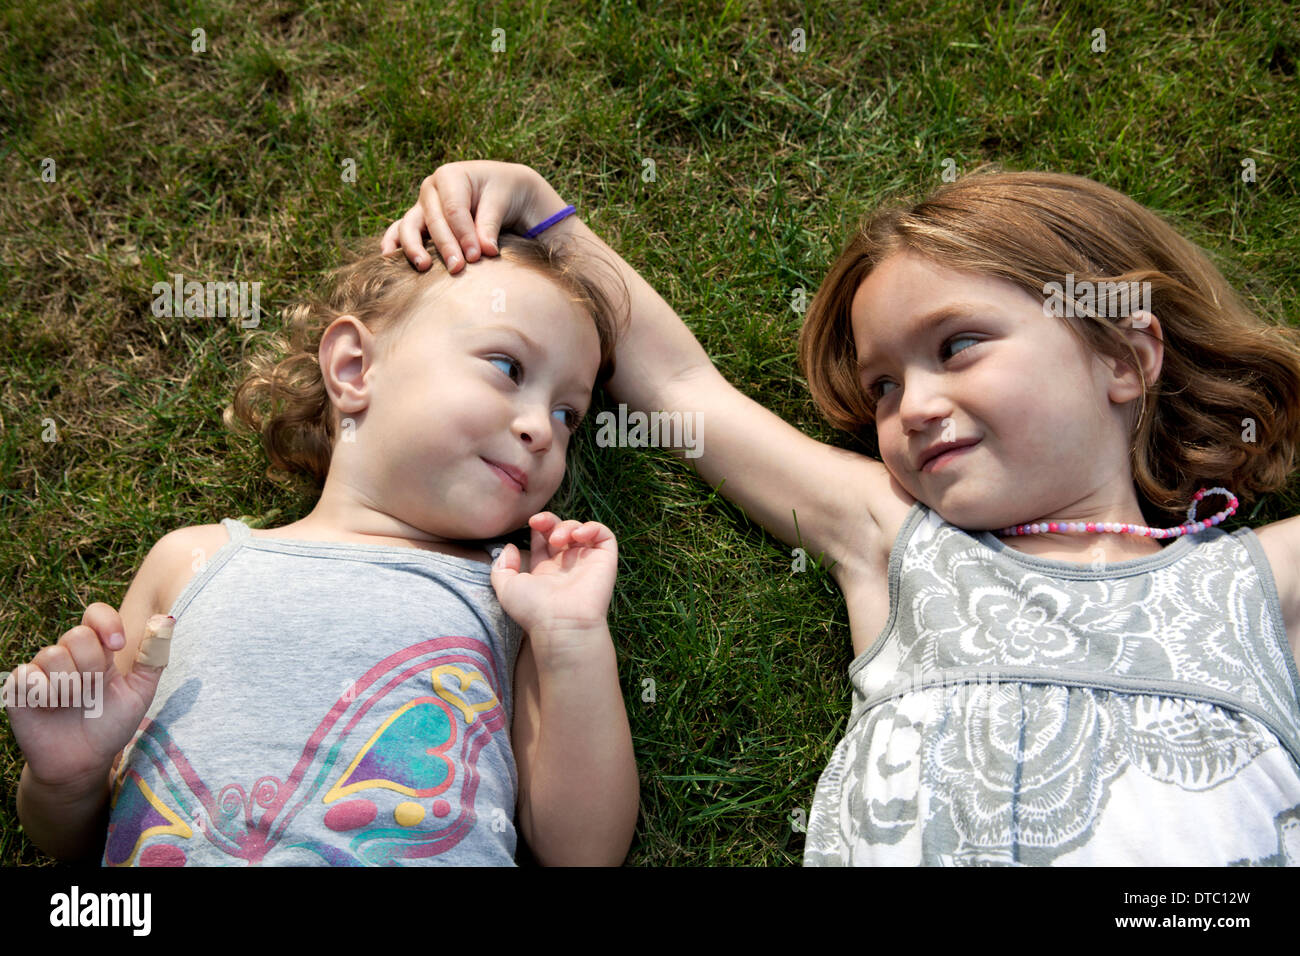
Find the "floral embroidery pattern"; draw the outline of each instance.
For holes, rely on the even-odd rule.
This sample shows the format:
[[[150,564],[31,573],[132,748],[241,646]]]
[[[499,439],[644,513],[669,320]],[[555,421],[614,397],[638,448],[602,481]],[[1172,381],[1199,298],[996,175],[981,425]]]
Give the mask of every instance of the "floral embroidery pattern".
[[[1103,819],[1152,813],[1151,808],[1108,806],[1117,780],[1134,772],[1176,794],[1199,795],[1200,806],[1230,807],[1238,798],[1233,782],[1261,756],[1288,769],[1300,799],[1300,777],[1294,754],[1300,735],[1300,701],[1284,655],[1285,643],[1245,545],[1217,529],[1203,534],[1176,560],[1111,578],[1025,567],[927,512],[915,526],[903,556],[895,626],[853,674],[855,705],[850,727],[819,782],[806,844],[807,863],[1049,864],[1083,847],[1104,857],[1107,847],[1094,843]],[[1241,710],[1177,693],[1114,689],[1149,682],[1177,682],[1252,706]],[[1015,676],[982,680],[974,669],[1016,668]],[[1250,711],[1267,713],[1289,738],[1283,741]],[[1281,861],[1288,845],[1278,823],[1278,853],[1260,862]],[[897,685],[899,674],[914,674],[912,686]],[[1300,818],[1287,824],[1300,833]]]

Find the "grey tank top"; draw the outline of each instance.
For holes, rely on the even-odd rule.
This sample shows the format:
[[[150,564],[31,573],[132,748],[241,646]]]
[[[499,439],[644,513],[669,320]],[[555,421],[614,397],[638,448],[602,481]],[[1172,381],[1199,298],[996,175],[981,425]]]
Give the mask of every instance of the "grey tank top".
[[[919,502],[912,507],[893,547],[888,569],[890,616],[878,640],[849,667],[854,703],[847,730],[819,782],[808,826],[805,864],[934,865],[993,864],[1168,865],[1300,865],[1300,686],[1271,569],[1257,537],[1247,528],[1229,534],[1216,527],[1178,539],[1150,557],[1108,564],[1075,564],[1023,555],[990,533],[967,534]]]
[[[502,610],[491,586],[489,565],[416,549],[253,537],[246,524],[226,518],[231,540],[198,571],[170,610],[176,619],[170,660],[153,701],[116,774],[104,865],[513,865],[517,769],[511,749],[512,679],[522,631]]]

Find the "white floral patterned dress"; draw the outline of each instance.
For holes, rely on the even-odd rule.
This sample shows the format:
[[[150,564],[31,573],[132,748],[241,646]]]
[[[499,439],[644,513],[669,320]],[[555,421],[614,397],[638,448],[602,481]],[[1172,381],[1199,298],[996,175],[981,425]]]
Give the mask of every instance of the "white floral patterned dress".
[[[891,617],[875,644],[849,666],[854,698],[848,728],[818,783],[806,839],[805,865],[1300,865],[1300,681],[1286,636],[1273,576],[1256,535],[1246,528],[1229,535],[1217,527],[1176,539],[1155,556],[1097,567],[1035,558],[1007,547],[992,533],[968,534],[917,502],[908,514],[888,562]]]

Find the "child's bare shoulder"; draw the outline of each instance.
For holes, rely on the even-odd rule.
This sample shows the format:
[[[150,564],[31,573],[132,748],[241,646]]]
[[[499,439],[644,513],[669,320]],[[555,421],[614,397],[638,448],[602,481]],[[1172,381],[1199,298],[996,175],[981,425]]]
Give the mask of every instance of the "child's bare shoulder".
[[[1254,529],[1254,533],[1264,552],[1274,578],[1290,644],[1298,662],[1300,662],[1300,515]]]
[[[155,614],[167,614],[198,568],[223,545],[229,536],[222,524],[182,527],[166,534],[154,544],[137,570],[121,606],[121,613],[126,631],[126,644],[115,655],[117,665],[123,674],[132,671],[147,620]]]
[[[183,527],[172,531],[165,535],[153,546],[141,568],[141,574],[148,570],[156,589],[157,613],[169,613],[172,606],[196,572],[231,539],[228,532],[222,524],[209,524]]]

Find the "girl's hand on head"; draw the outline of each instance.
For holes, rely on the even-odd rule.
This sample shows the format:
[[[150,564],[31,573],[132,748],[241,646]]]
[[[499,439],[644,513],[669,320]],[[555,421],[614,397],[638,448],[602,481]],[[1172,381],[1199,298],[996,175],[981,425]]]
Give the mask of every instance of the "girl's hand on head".
[[[95,603],[85,609],[81,624],[65,632],[55,644],[42,648],[29,663],[18,666],[4,685],[4,702],[15,736],[26,757],[29,770],[40,783],[53,786],[78,783],[103,772],[134,735],[153,698],[163,666],[145,667],[145,660],[160,659],[146,636],[132,673],[123,676],[114,665],[114,653],[126,643],[120,612],[105,603]]]
[[[530,518],[531,544],[527,570],[521,569],[522,555],[514,545],[507,545],[492,567],[491,581],[505,611],[528,632],[536,644],[549,632],[603,629],[617,571],[617,543],[611,530],[597,522],[562,521],[552,513],[544,512]],[[544,653],[544,647],[537,646],[537,653]]]
[[[558,196],[538,173],[527,166],[489,161],[472,161],[444,164],[422,182],[418,200],[402,218],[391,225],[383,237],[381,249],[385,255],[401,249],[419,270],[427,269],[432,263],[425,249],[424,235],[432,238],[449,271],[454,274],[483,254],[498,255],[497,239],[502,229],[524,232],[564,207]]]

